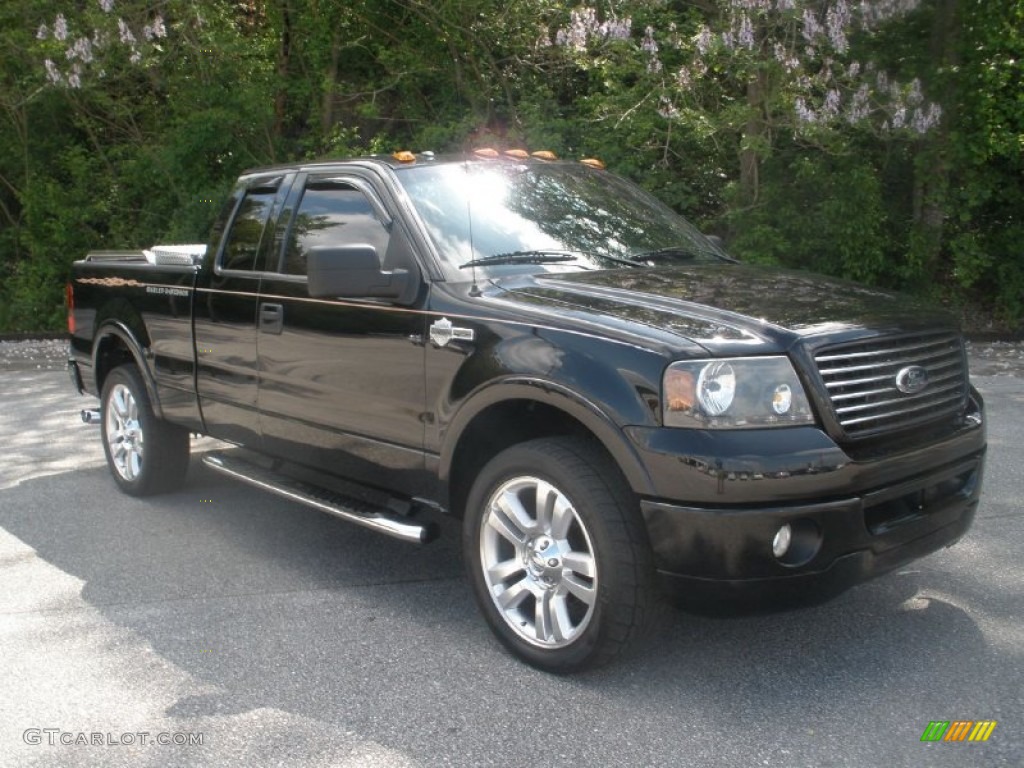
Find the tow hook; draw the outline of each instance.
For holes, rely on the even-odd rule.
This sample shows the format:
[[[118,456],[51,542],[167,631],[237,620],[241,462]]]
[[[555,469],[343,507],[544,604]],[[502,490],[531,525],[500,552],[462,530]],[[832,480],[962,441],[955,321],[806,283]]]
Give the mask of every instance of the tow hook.
[[[82,421],[87,424],[99,424],[101,419],[101,411],[98,409],[83,409],[80,413]]]

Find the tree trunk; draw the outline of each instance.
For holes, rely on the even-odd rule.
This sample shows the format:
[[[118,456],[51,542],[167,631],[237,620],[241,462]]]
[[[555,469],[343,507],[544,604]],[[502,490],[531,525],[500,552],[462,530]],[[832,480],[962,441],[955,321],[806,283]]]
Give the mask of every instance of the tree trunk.
[[[333,122],[335,94],[334,88],[337,80],[341,46],[341,31],[339,27],[332,36],[331,49],[321,107],[321,136],[326,142],[333,126]]]
[[[913,214],[911,252],[913,265],[920,276],[933,276],[941,273],[941,261],[948,204],[951,169],[949,156],[950,130],[955,122],[956,91],[953,78],[946,76],[941,85],[933,96],[942,105],[944,112],[940,125],[918,143],[915,153],[915,173],[913,193]],[[954,72],[959,63],[957,1],[953,0],[936,0],[930,42],[930,57],[939,72]]]
[[[740,196],[739,203],[741,207],[748,207],[756,204],[759,194],[759,171],[767,127],[764,117],[765,113],[764,102],[766,86],[765,74],[760,71],[747,83],[747,101],[749,116],[742,132],[740,151]]]
[[[291,58],[292,21],[289,0],[283,0],[280,5],[281,13],[281,24],[280,41],[277,60],[277,71],[278,81],[274,104],[274,123],[273,134],[274,138],[279,140],[284,136],[288,105],[288,96],[287,92]]]

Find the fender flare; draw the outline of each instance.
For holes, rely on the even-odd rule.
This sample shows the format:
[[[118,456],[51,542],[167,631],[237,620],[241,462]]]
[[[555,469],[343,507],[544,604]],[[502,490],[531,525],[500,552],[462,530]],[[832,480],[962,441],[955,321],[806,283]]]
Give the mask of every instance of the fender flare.
[[[654,485],[637,451],[620,426],[599,406],[576,391],[561,384],[529,376],[515,376],[491,383],[471,394],[451,419],[444,433],[439,460],[438,475],[443,485],[448,485],[456,449],[466,429],[478,415],[491,406],[512,400],[530,400],[556,408],[579,422],[594,435],[620,468],[635,493],[639,495],[654,495]]]
[[[99,379],[99,351],[104,341],[108,338],[113,336],[122,341],[131,354],[144,382],[153,411],[157,418],[163,418],[163,414],[158,393],[156,381],[148,362],[145,349],[128,326],[120,320],[106,320],[96,331],[92,355],[93,371],[97,392],[101,394],[102,390]]]

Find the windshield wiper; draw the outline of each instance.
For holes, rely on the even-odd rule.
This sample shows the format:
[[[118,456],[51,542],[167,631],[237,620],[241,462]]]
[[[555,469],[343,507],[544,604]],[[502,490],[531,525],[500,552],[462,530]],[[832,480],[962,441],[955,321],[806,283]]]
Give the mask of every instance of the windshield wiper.
[[[535,249],[496,254],[471,260],[460,265],[460,269],[465,268],[479,266],[509,264],[534,264],[557,263],[576,260],[582,256],[582,252],[544,249]]]
[[[506,264],[535,264],[558,263],[581,260],[606,261],[637,267],[647,266],[644,262],[631,258],[581,251],[550,249],[533,249],[497,254],[472,260],[461,265],[459,269],[469,267]]]
[[[683,246],[671,246],[634,254],[630,257],[642,264],[648,260],[655,260],[667,258],[684,259],[693,259],[703,255],[697,251],[691,246]]]

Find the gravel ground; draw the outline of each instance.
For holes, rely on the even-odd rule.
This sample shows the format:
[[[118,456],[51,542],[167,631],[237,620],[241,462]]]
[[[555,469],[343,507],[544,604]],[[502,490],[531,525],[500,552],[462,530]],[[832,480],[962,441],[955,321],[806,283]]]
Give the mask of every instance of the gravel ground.
[[[57,370],[65,367],[67,343],[63,338],[43,340],[0,341],[0,371],[11,370]],[[971,374],[987,376],[1024,376],[1024,341],[1008,342],[973,342],[968,345]]]
[[[976,375],[999,376],[1019,376],[1024,375],[1024,342],[1017,341],[1013,342],[1000,342],[970,343],[968,347],[971,373]]]
[[[65,339],[47,339],[40,340],[0,341],[0,371],[58,370],[66,366],[68,343]]]

